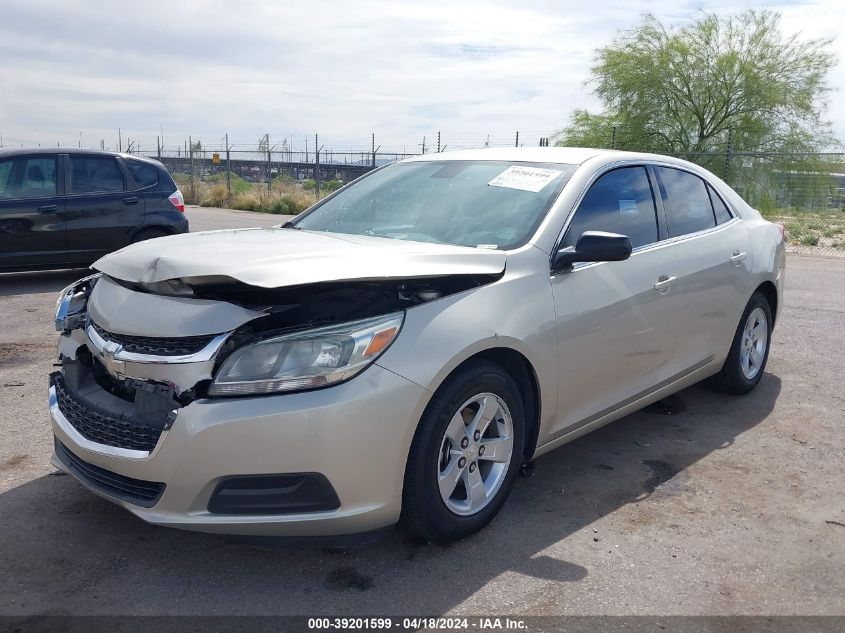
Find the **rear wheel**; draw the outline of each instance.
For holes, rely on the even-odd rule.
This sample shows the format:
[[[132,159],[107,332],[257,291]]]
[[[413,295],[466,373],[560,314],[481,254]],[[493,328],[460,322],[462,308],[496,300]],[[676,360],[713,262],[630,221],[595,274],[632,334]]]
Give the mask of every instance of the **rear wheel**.
[[[421,420],[410,451],[404,485],[402,523],[427,540],[444,543],[460,539],[484,527],[498,512],[506,500],[522,461],[525,423],[523,403],[516,382],[502,367],[479,359],[464,366],[446,381],[436,393]]]
[[[171,234],[161,229],[149,228],[151,229],[144,229],[140,231],[132,238],[131,243],[136,243],[147,240],[166,236]]]
[[[772,319],[771,308],[767,299],[762,293],[756,292],[751,298],[743,314],[734,336],[730,352],[721,371],[712,378],[712,385],[718,390],[733,394],[745,394],[754,389],[762,377],[768,357],[772,328]]]

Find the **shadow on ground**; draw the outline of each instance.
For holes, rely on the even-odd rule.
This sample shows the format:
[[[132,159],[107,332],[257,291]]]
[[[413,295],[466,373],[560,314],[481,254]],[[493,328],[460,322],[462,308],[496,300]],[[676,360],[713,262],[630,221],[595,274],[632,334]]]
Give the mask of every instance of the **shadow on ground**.
[[[231,542],[227,538],[148,526],[123,510],[87,492],[68,476],[45,476],[0,495],[0,558],[6,567],[0,579],[0,612],[54,614],[315,614],[439,614],[454,608],[505,571],[565,583],[582,581],[592,570],[542,553],[556,543],[556,552],[567,551],[566,540],[584,527],[626,505],[654,496],[653,502],[670,504],[696,488],[696,480],[684,470],[704,457],[730,446],[737,436],[754,427],[770,413],[781,390],[781,379],[766,373],[755,393],[739,398],[716,394],[699,385],[683,391],[668,411],[655,408],[634,414],[538,459],[534,477],[519,480],[502,513],[485,531],[447,547],[427,545],[399,532],[375,544],[348,550],[297,548],[266,551]],[[664,511],[638,513],[641,523],[618,529],[654,531],[672,518],[671,507]]]

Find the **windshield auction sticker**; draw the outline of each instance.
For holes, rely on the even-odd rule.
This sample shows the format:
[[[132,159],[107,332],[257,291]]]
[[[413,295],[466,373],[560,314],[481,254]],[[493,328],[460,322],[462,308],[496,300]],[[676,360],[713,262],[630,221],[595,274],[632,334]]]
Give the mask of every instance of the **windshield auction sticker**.
[[[532,192],[538,192],[563,172],[559,171],[547,169],[522,166],[511,166],[501,173],[488,183],[489,186],[501,187],[522,190]]]

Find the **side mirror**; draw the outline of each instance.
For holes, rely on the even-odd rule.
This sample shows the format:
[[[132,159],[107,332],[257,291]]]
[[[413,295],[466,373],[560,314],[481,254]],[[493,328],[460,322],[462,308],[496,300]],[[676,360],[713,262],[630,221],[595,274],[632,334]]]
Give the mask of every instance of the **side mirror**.
[[[582,262],[619,261],[628,259],[632,252],[632,246],[630,238],[624,235],[599,231],[585,231],[578,240],[575,247],[567,247],[559,250],[555,257],[552,268],[556,270],[571,266],[573,263]]]

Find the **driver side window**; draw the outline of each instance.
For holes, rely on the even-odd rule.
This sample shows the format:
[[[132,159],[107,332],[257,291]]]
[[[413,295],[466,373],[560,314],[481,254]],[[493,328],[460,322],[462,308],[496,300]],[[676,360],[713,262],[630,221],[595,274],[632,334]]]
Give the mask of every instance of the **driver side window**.
[[[604,174],[592,185],[576,211],[560,247],[574,246],[585,231],[601,231],[630,236],[633,249],[658,241],[658,229],[655,204],[648,176],[643,166],[619,168]]]

